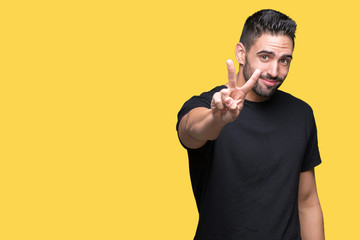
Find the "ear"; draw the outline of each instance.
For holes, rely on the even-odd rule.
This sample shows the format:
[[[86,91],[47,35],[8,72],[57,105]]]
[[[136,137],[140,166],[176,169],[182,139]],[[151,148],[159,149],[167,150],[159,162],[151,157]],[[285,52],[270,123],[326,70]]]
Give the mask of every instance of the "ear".
[[[235,48],[235,56],[239,64],[243,65],[245,64],[245,60],[246,50],[244,46],[241,42],[238,42]]]

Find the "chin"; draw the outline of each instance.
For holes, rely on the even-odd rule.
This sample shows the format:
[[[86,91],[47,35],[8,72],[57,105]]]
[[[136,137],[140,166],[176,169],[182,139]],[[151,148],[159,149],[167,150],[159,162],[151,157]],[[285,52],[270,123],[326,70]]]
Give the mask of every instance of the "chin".
[[[259,84],[255,84],[254,88],[253,86],[253,91],[258,95],[261,97],[263,97],[267,98],[273,96],[280,85],[271,87],[270,88],[266,86],[260,86]]]

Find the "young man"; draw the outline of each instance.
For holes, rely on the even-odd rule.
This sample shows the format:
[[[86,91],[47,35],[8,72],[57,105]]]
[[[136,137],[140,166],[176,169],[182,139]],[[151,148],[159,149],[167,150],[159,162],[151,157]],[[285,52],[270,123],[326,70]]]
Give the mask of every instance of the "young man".
[[[191,180],[199,214],[199,221],[195,240],[240,240],[244,239],[257,240],[319,240],[324,239],[323,221],[322,212],[317,194],[314,172],[314,167],[321,163],[317,141],[317,132],[312,110],[306,103],[278,89],[287,76],[292,58],[296,25],[294,21],[282,13],[272,10],[262,10],[249,17],[245,23],[240,41],[236,46],[235,53],[239,66],[239,72],[235,76],[235,69],[231,60],[227,60],[228,76],[228,83],[193,97],[185,103],[178,115],[177,131],[181,142],[188,152]]]

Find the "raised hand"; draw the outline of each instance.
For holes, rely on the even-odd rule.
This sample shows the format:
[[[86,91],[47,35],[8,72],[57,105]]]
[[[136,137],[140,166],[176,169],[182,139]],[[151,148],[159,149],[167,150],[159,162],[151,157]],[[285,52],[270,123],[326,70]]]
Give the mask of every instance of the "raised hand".
[[[225,121],[223,122],[228,123],[234,121],[238,116],[243,106],[244,101],[247,93],[251,90],[257,81],[260,75],[260,70],[256,69],[249,80],[241,87],[237,87],[236,83],[236,79],[235,68],[233,63],[230,59],[226,61],[227,65],[228,73],[228,88],[223,89],[219,92],[216,92],[213,96],[211,103],[211,107],[214,117],[218,120]]]

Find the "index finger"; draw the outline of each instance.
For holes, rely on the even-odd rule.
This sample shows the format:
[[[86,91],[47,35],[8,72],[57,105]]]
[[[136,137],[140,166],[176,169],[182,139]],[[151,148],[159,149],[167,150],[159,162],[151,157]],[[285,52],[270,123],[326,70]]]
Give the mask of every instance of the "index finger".
[[[258,80],[260,76],[261,72],[259,69],[256,69],[250,78],[241,88],[244,92],[245,94],[249,92],[253,87]]]
[[[225,62],[227,63],[228,75],[228,82],[229,88],[236,88],[236,77],[234,64],[232,60],[230,59],[229,59]]]

